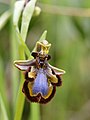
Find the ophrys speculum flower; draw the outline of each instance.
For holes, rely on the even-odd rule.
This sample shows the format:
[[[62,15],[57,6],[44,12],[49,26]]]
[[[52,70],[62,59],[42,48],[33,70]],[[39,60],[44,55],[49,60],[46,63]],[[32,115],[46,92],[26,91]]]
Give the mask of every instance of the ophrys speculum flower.
[[[23,92],[30,101],[35,102],[42,103],[46,103],[50,101],[54,95],[56,90],[56,86],[61,86],[62,82],[61,79],[61,75],[65,73],[65,71],[52,66],[48,63],[48,61],[51,57],[52,56],[48,55],[49,49],[51,45],[52,44],[50,44],[45,40],[41,42],[37,42],[36,44],[36,48],[35,46],[34,52],[32,52],[32,56],[35,58],[31,60],[19,60],[14,62],[14,65],[20,70],[25,71],[24,76],[25,74],[25,80],[22,91],[23,91]]]

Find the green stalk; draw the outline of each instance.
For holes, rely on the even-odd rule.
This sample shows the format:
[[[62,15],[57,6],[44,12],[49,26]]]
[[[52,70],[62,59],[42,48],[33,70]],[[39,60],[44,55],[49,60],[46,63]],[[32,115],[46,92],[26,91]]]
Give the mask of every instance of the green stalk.
[[[11,74],[12,80],[12,89],[13,103],[13,107],[14,107],[16,99],[17,88],[18,86],[19,80],[18,71],[17,71],[15,67],[14,69],[13,62],[14,60],[18,58],[17,44],[17,42],[15,38],[16,38],[14,30],[12,26],[11,27],[11,59],[12,67],[11,65],[12,69],[11,72],[13,73]]]
[[[11,64],[12,62],[11,69],[11,78],[12,82],[11,80],[12,84],[12,104],[11,102],[12,108],[11,116],[13,119],[13,115],[15,110],[16,98],[18,86],[19,81],[19,77],[18,72],[14,66],[13,65],[13,61],[18,58],[18,54],[17,45],[19,43],[17,43],[15,31],[13,25],[13,15],[12,17],[13,13],[14,4],[15,0],[11,0],[11,9],[10,10],[11,14],[11,18],[10,31],[10,37],[11,51]]]
[[[21,72],[21,77],[20,84],[18,92],[17,101],[16,105],[15,112],[14,120],[21,120],[24,106],[25,97],[22,92],[22,88],[24,81],[24,77],[22,73]],[[22,46],[21,45],[19,51],[20,59],[25,59],[25,57],[24,50]]]
[[[31,114],[29,115],[31,115],[29,119],[30,120],[40,120],[40,105],[36,103],[31,103]]]

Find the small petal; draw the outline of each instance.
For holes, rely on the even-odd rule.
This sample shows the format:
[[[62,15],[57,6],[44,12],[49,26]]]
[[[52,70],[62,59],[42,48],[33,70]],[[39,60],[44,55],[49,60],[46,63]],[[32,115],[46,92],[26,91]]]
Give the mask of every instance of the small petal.
[[[35,65],[36,60],[34,59],[32,60],[20,60],[14,61],[14,62],[15,68],[16,66],[19,70],[26,71],[28,69],[29,69],[30,66]]]

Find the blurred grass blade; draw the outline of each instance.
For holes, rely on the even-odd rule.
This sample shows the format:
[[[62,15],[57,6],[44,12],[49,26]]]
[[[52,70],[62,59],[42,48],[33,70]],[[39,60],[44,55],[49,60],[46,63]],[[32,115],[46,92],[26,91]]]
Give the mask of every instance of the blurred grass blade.
[[[6,93],[5,91],[6,91],[5,81],[6,83],[5,78],[5,74],[4,76],[5,71],[4,66],[4,62],[1,57],[0,55],[0,94],[2,97],[4,104],[5,107],[7,111],[8,117],[10,117],[9,106]]]
[[[4,93],[5,91],[5,82],[4,78],[5,80],[4,75],[4,64],[2,59],[0,55],[0,88],[1,96],[2,94],[5,99],[6,97],[6,93]]]
[[[6,11],[9,10],[9,4],[7,4],[5,2],[3,2],[3,0],[0,0],[0,15],[3,14]],[[1,2],[2,1],[2,2]]]
[[[24,6],[25,1],[17,1],[15,4],[14,12],[13,19],[13,24],[16,26],[18,26],[19,19]]]
[[[27,36],[28,29],[30,22],[32,16],[34,11],[36,0],[32,0],[30,1],[26,4],[26,8],[25,6],[22,16],[22,20],[21,29],[21,35],[24,41],[26,40],[26,36]]]
[[[0,119],[3,120],[8,120],[7,112],[6,111],[4,103],[0,92]]]
[[[5,26],[9,19],[11,15],[10,11],[9,10],[5,12],[1,15],[0,20],[0,30]]]

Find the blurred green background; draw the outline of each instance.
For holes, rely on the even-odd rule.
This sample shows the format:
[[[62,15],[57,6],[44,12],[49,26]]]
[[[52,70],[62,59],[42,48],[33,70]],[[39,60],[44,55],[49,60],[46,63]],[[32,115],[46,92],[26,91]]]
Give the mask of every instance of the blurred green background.
[[[47,35],[47,39],[52,45],[50,52],[52,59],[51,58],[50,62],[52,65],[65,70],[66,74],[62,77],[63,84],[62,86],[57,88],[56,94],[55,96],[48,104],[44,105],[40,105],[40,114],[41,120],[90,120],[90,18],[88,17],[81,17],[71,16],[67,15],[67,16],[54,13],[53,9],[52,8],[52,13],[48,12],[48,7],[46,13],[44,9],[41,4],[42,10],[41,14],[37,17],[33,17],[30,25],[26,43],[30,50],[32,50],[36,42],[39,38],[44,30],[48,31]],[[15,107],[13,100],[12,77],[12,71],[13,63],[12,59],[16,59],[12,57],[16,55],[12,54],[12,28],[11,17],[0,31],[0,93],[2,97],[6,110],[10,120],[13,120],[13,107]],[[47,4],[51,6],[54,5],[59,8],[63,6],[66,7],[72,7],[72,10],[74,7],[81,8],[89,8],[90,6],[90,0],[48,0],[39,0],[37,1],[38,7],[40,3]],[[10,8],[12,2],[7,0],[4,0],[0,2],[0,15],[1,15]],[[29,112],[30,111],[29,104],[26,100],[25,103],[22,120],[28,120]],[[15,82],[17,85],[17,90],[19,85],[19,80],[17,76],[15,76]],[[58,10],[54,12],[58,13]],[[17,73],[19,71],[15,69]],[[16,94],[17,96],[17,92],[16,90]],[[18,55],[18,50],[17,53]]]

